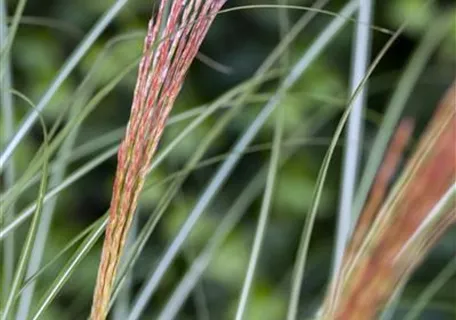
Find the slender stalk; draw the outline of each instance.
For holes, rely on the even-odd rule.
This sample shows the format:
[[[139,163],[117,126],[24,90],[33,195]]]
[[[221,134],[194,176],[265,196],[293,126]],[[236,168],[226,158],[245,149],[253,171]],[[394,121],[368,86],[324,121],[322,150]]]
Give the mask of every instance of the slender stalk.
[[[350,230],[357,217],[353,217],[352,210],[352,205],[358,172],[359,154],[360,147],[362,144],[363,116],[367,90],[367,83],[365,83],[354,100],[348,121],[344,159],[343,166],[343,171],[337,228],[336,242],[334,255],[333,268],[333,276],[336,276],[342,262],[342,257],[350,235]],[[365,76],[369,60],[371,37],[370,25],[372,20],[373,0],[364,0],[360,2],[357,22],[355,32],[355,41],[353,47],[351,85],[351,95],[355,94],[357,89],[362,82]]]

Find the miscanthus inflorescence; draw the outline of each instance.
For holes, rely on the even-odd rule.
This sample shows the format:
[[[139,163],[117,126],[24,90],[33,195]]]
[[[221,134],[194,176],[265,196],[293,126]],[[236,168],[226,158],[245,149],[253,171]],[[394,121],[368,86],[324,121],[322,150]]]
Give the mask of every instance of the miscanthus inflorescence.
[[[130,117],[125,135],[118,152],[118,161],[110,208],[110,215],[105,237],[92,308],[91,318],[99,320],[106,318],[112,288],[123,247],[146,175],[148,167],[163,131],[166,121],[183,83],[187,71],[195,57],[204,38],[217,13],[227,0],[161,0],[157,16],[150,21],[144,44],[143,56],[140,63]]]

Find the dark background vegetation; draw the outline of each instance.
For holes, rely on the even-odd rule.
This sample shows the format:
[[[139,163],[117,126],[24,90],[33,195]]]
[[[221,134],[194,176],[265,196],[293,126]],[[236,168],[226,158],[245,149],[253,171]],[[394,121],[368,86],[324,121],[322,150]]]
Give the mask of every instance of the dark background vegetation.
[[[269,225],[249,309],[250,319],[282,319],[288,298],[289,278],[299,238],[309,206],[318,170],[342,109],[328,103],[328,98],[346,101],[349,84],[353,23],[349,23],[280,105],[286,112],[285,141],[304,125],[314,130],[306,144],[286,146],[284,150],[295,148],[296,152],[279,171]],[[36,102],[82,37],[113,2],[109,0],[29,0],[12,52],[14,87]],[[200,52],[231,69],[229,73],[223,73],[200,61],[195,60],[173,113],[177,114],[213,100],[240,82],[249,78],[280,40],[278,10],[257,8],[227,13],[218,16]],[[454,1],[434,1],[430,10],[419,11],[425,0],[376,1],[374,24],[395,31],[405,19],[410,19],[410,24],[390,49],[372,76],[367,102],[368,108],[363,148],[364,161],[386,105],[404,68],[428,27],[446,10],[455,5]],[[152,0],[132,0],[104,33],[65,83],[44,113],[46,124],[51,126],[63,111],[73,107],[77,87],[92,69],[95,88],[100,88],[140,54],[145,27],[154,7]],[[261,202],[261,193],[214,260],[201,283],[211,319],[229,319],[233,315],[244,276]],[[75,235],[108,210],[116,160],[112,158],[73,185],[60,196],[44,260],[48,261]],[[339,191],[342,149],[338,148],[332,163],[315,227],[303,291],[303,306],[311,312],[323,293],[330,269]],[[244,157],[207,213],[202,218],[184,251],[173,265],[153,300],[154,307],[161,305],[187,268],[192,258],[202,247],[243,187],[263,164],[267,164],[270,154],[267,149],[250,153]],[[139,289],[145,278],[152,272],[157,261],[216,169],[218,163],[193,171],[150,240],[134,270],[134,289]],[[405,114],[417,120],[417,138],[439,99],[455,75],[455,29],[434,54],[407,104]],[[83,262],[46,315],[46,319],[82,319],[88,314],[100,251],[101,243]],[[100,104],[83,124],[76,145],[87,142],[111,130],[124,126],[127,122],[136,72],[136,68]],[[399,310],[406,310],[413,300],[446,263],[455,250],[453,229],[433,252],[406,288]],[[150,181],[159,181],[180,169],[222,113],[218,112],[190,135],[150,177]],[[204,158],[209,158],[227,152],[264,103],[254,102],[248,104],[212,146]],[[456,278],[452,278],[428,307],[422,319],[455,319],[454,310]],[[330,16],[319,14],[291,46],[288,53],[290,61],[294,61],[331,20]],[[19,173],[25,169],[42,140],[41,127],[36,125],[15,156]],[[168,184],[158,184],[143,193],[137,225],[140,229],[154,209]],[[65,262],[63,258],[46,272],[39,282],[36,297],[40,297]],[[200,319],[201,307],[191,297],[178,319]],[[309,124],[306,120],[310,113],[321,108],[332,110],[324,123]],[[137,34],[132,39],[116,43],[101,60],[95,60],[113,38],[124,34]],[[374,30],[372,56],[376,55],[390,37]],[[270,143],[274,122],[270,120],[254,143]],[[161,145],[166,145],[186,124],[180,124],[166,129]],[[242,5],[276,3],[272,1],[229,0],[227,7]],[[23,102],[16,100],[17,121],[29,111]],[[20,199],[19,208],[27,205],[36,195],[33,190]],[[331,1],[327,9],[337,12],[345,1]],[[290,23],[300,17],[305,11],[289,10]],[[89,158],[72,163],[68,171],[75,170]],[[263,87],[264,93],[273,92],[275,81]],[[288,4],[309,5],[312,1],[293,0]],[[157,308],[151,307],[145,319],[152,319]],[[16,236],[19,243],[26,229],[22,227]],[[9,14],[13,12],[15,1],[9,1]]]

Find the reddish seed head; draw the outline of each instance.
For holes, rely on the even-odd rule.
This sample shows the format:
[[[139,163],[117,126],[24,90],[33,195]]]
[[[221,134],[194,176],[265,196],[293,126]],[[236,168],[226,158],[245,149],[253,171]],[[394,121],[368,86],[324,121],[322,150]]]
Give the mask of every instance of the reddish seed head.
[[[106,233],[94,297],[91,318],[101,320],[106,318],[109,299],[119,260],[145,178],[149,164],[162,134],[168,116],[183,84],[184,78],[215,16],[226,0],[161,0],[157,17],[149,22],[147,34],[144,41],[143,57],[140,62],[130,117],[125,136],[118,150],[118,162],[110,209],[110,219],[107,226]],[[168,15],[166,8],[169,4],[171,7]]]

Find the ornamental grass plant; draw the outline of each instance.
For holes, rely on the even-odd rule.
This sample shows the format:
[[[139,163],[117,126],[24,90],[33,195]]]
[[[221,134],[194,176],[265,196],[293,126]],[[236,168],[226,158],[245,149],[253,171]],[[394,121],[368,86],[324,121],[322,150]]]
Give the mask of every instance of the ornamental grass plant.
[[[418,0],[376,1],[301,1],[167,0],[145,1],[122,0],[91,2],[0,0],[0,200],[1,290],[0,319],[239,319],[454,319],[456,252],[456,43],[454,39],[456,8],[452,3]]]

